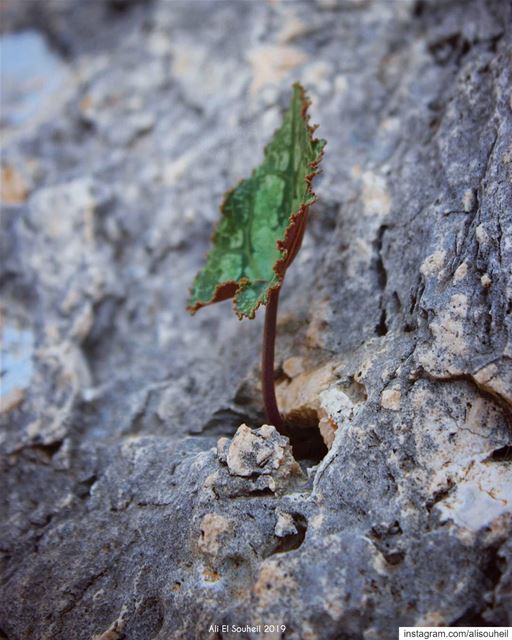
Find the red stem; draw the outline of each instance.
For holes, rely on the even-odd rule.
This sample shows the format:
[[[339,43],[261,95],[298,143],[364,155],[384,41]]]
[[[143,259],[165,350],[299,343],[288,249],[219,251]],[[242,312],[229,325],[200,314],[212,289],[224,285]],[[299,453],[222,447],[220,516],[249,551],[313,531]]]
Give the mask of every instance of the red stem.
[[[268,421],[283,435],[287,435],[287,430],[284,424],[278,409],[275,393],[274,382],[274,359],[276,328],[276,322],[280,288],[270,290],[266,307],[262,351],[262,387],[264,404]]]
[[[275,395],[274,374],[274,361],[277,313],[280,288],[270,290],[266,308],[262,350],[262,386],[264,405],[268,421],[283,435],[288,436],[289,432],[279,412]],[[306,225],[307,217],[307,209],[301,218],[300,222],[294,227],[294,234],[291,241],[286,268],[291,264],[300,248]]]

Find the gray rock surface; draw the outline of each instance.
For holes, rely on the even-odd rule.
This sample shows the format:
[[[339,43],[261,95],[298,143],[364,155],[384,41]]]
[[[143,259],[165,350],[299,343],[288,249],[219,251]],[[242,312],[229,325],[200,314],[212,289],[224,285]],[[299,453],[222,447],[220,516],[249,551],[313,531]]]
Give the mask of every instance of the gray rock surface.
[[[512,619],[512,64],[511,8],[506,1],[321,0],[306,2],[66,0],[6,3],[4,29],[28,29],[39,45],[43,34],[50,47],[43,76],[52,80],[51,100],[39,85],[32,96],[8,94],[1,124],[4,143],[1,252],[2,317],[1,494],[0,638],[11,640],[166,640],[187,638],[392,639],[399,625],[507,625]],[[187,289],[204,256],[223,192],[251,170],[278,121],[295,79],[302,81],[313,98],[312,115],[328,145],[304,247],[287,276],[279,315],[277,358],[280,398],[295,421],[294,462],[288,443],[263,421],[258,377],[261,319],[239,323],[224,302],[189,318],[184,311]],[[210,625],[286,625],[273,633],[209,631]]]

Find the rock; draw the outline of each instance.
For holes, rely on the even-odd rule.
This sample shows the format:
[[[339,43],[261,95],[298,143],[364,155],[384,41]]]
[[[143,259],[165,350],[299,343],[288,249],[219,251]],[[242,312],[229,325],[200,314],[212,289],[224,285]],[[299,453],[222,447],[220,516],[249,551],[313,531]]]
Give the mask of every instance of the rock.
[[[292,515],[288,513],[279,513],[274,531],[275,535],[282,538],[287,536],[297,534],[297,529],[295,525],[294,520]]]
[[[27,0],[7,3],[3,14],[10,52],[4,71],[17,81],[6,92],[0,124],[4,149],[0,258],[2,301],[2,412],[0,416],[1,538],[0,636],[30,640],[192,640],[216,635],[210,625],[284,624],[288,640],[392,639],[401,625],[511,625],[512,527],[511,523],[512,301],[512,213],[511,8],[499,0],[455,2],[383,2],[324,0],[312,3],[236,2]],[[303,81],[312,98],[312,119],[328,144],[303,245],[287,275],[281,296],[276,347],[276,378],[281,409],[296,420],[288,440],[264,422],[259,377],[261,320],[239,323],[226,303],[211,306],[191,318],[184,309],[188,288],[206,253],[223,193],[254,169],[288,101],[293,80]],[[221,633],[225,638],[260,637],[250,631]],[[21,54],[26,75],[15,75]]]
[[[290,374],[291,379],[282,381],[276,388],[276,394],[281,412],[286,416],[289,421],[298,425],[309,423],[317,417],[320,407],[320,394],[327,389],[334,380],[333,373],[334,363],[328,363],[322,366],[305,370],[299,370],[288,362],[285,370]]]
[[[216,556],[222,543],[222,537],[232,529],[232,524],[224,517],[214,513],[209,513],[204,516],[201,521],[200,530],[201,534],[198,543],[198,545],[202,552],[208,555]]]
[[[370,171],[367,171],[362,174],[362,197],[363,207],[365,215],[374,216],[385,216],[389,213],[391,205],[391,198],[386,185],[386,180],[384,176],[378,175]]]
[[[467,475],[446,498],[437,503],[437,508],[441,513],[442,520],[452,522],[459,527],[476,533],[480,530],[498,521],[501,516],[510,513],[510,507],[512,499],[512,468],[508,465],[494,465],[489,469],[484,462],[473,465]]]
[[[230,441],[229,438],[223,437],[218,440],[217,445],[217,455],[221,463],[227,464],[227,457],[230,445]]]
[[[400,389],[393,388],[389,389],[386,389],[382,392],[381,397],[381,404],[383,408],[388,409],[395,411],[399,411],[400,407],[401,393]]]
[[[24,136],[30,129],[35,133],[40,125],[45,123],[61,111],[70,92],[76,88],[64,61],[50,45],[49,40],[39,30],[22,28],[22,30],[16,29],[11,33],[2,33],[2,102],[3,106],[1,128],[4,141],[14,141]],[[22,176],[3,174],[3,179],[7,178],[7,183],[3,186],[14,196],[24,199],[26,190]],[[23,50],[23,56],[18,52]]]
[[[286,486],[291,478],[301,475],[300,467],[294,459],[288,439],[280,434],[272,425],[264,425],[258,429],[252,430],[246,425],[242,424],[235,434],[227,450],[226,462],[230,475],[245,477],[271,476],[271,481],[269,485],[272,491],[280,490]],[[217,446],[221,453],[218,458],[223,461],[224,457],[222,452],[226,445],[222,442]]]

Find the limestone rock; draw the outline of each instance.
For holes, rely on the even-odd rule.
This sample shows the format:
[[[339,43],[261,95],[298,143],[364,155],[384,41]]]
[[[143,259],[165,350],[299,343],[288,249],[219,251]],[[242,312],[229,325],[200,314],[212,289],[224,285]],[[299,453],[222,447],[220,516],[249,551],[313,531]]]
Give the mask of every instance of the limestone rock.
[[[284,537],[296,534],[297,530],[292,515],[288,513],[279,513],[274,531],[275,535],[279,537]]]
[[[286,640],[394,640],[399,625],[510,626],[512,606],[511,430],[512,400],[512,211],[511,6],[503,0],[254,2],[27,0],[3,3],[2,79],[6,88],[0,125],[3,144],[0,255],[2,362],[0,430],[0,636],[13,640],[214,640],[210,625],[284,624]],[[239,323],[225,302],[203,310],[192,319],[184,311],[188,289],[208,247],[223,193],[254,168],[286,105],[293,80],[303,81],[312,98],[311,115],[328,144],[303,245],[285,279],[278,317],[276,377],[282,410],[297,420],[290,441],[264,422],[259,377],[261,320]],[[255,640],[263,636],[251,630],[222,636]]]
[[[261,475],[270,477],[261,479],[271,491],[281,491],[293,480],[301,476],[302,472],[299,465],[294,458],[288,438],[283,436],[271,425],[265,425],[252,431],[247,425],[243,424],[238,428],[228,448],[224,438],[220,440],[217,447],[219,460],[227,465],[230,475],[235,476],[260,480]],[[223,453],[227,450],[227,454]]]

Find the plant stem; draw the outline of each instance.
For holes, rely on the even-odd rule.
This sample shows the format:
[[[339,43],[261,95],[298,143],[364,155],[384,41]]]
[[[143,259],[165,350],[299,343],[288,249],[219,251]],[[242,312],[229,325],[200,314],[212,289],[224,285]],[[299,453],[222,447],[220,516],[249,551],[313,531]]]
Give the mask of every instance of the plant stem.
[[[262,351],[262,387],[264,404],[268,421],[283,435],[288,435],[288,433],[278,409],[275,393],[274,380],[274,361],[276,326],[276,322],[280,288],[270,290],[268,301],[266,307]]]

